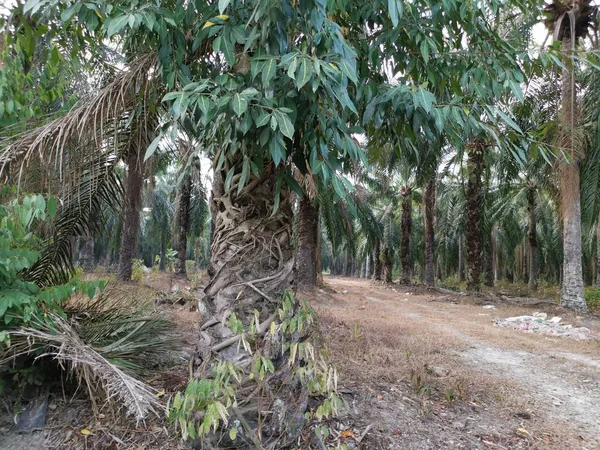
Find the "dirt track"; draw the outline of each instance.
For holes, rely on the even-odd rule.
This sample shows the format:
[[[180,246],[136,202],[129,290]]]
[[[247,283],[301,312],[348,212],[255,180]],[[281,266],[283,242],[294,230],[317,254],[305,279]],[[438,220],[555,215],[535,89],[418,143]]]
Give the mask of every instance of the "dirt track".
[[[532,313],[533,309],[496,304],[496,309],[484,309],[477,299],[446,295],[416,287],[388,286],[361,279],[325,277],[328,288],[312,295],[313,304],[320,313],[330,359],[340,368],[350,411],[338,426],[349,430],[346,435],[356,436],[371,426],[360,444],[361,448],[426,449],[449,448],[524,448],[591,449],[600,448],[600,342],[551,337],[495,327],[493,319]],[[600,321],[590,317],[579,318],[554,307],[546,307],[545,312],[562,315],[564,321],[600,331]]]

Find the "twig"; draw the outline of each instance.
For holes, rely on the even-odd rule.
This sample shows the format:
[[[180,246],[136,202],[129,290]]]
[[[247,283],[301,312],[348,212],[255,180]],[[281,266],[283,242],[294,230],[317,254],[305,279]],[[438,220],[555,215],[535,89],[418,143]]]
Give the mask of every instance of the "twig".
[[[232,407],[233,411],[236,415],[242,424],[247,433],[254,444],[256,449],[262,450],[263,447],[258,437],[254,431],[250,426],[244,417],[236,407]]]
[[[366,435],[374,425],[374,423],[370,423],[372,424],[369,424],[359,438],[358,437],[357,443],[360,444],[362,440],[363,440]]]

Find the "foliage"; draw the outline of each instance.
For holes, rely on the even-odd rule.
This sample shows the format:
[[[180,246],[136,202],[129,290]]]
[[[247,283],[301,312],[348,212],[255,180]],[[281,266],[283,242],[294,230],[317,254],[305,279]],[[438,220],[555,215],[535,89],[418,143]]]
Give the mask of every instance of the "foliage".
[[[132,281],[139,282],[143,281],[144,277],[144,270],[145,266],[143,260],[139,259],[134,259],[133,261],[132,276]]]
[[[297,301],[292,291],[284,291],[281,305],[275,314],[281,321],[278,325],[272,317],[268,329],[261,331],[257,311],[256,320],[246,327],[233,313],[229,319],[229,328],[236,333],[240,344],[250,352],[258,339],[284,342],[280,354],[273,358],[286,357],[288,366],[311,396],[322,397],[322,402],[312,414],[318,420],[337,414],[344,406],[343,400],[336,395],[337,385],[337,372],[327,365],[308,339],[298,341],[297,334],[306,335],[311,330],[316,318],[316,313],[306,301],[295,307]],[[260,385],[276,379],[275,366],[272,360],[263,356],[259,350],[254,349],[250,372],[245,378],[243,369],[230,362],[220,361],[212,364],[209,378],[191,380],[183,394],[179,392],[168,401],[168,419],[177,425],[185,439],[208,434],[211,430],[216,431],[219,426],[228,426],[232,412],[239,418],[239,414],[236,393],[239,388],[250,382]],[[231,427],[229,436],[232,441],[236,441],[237,431],[235,427]]]
[[[596,287],[590,287],[585,289],[585,299],[588,306],[590,310],[596,311],[600,311],[600,288]]]
[[[104,281],[82,281],[75,278],[64,284],[45,287],[41,287],[23,277],[24,272],[35,264],[39,257],[40,240],[34,233],[35,227],[48,218],[54,217],[57,209],[55,198],[46,199],[41,195],[25,196],[21,199],[15,198],[0,206],[0,328],[5,330],[7,326],[27,325],[35,316],[39,319],[50,313],[64,316],[63,306],[74,293],[86,293],[90,298],[95,296],[98,289],[103,290]],[[3,197],[6,198],[11,192],[9,188],[3,187]],[[13,189],[12,196],[16,195]]]

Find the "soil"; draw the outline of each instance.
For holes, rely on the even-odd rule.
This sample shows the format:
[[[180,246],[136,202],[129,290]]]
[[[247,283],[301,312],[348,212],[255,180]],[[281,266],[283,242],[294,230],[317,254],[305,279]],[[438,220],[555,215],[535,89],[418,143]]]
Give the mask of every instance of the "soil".
[[[321,316],[324,344],[330,360],[339,369],[342,391],[349,407],[345,415],[332,422],[332,428],[337,430],[330,440],[366,449],[511,449],[537,448],[560,449],[600,449],[600,343],[525,333],[518,330],[494,327],[493,320],[540,311],[562,316],[564,322],[600,331],[600,320],[591,314],[580,317],[550,304],[520,307],[513,304],[497,302],[493,308],[482,308],[491,299],[450,294],[415,286],[386,285],[363,279],[325,277],[325,289],[305,294]]]
[[[339,391],[348,405],[339,417],[328,420],[329,436],[319,442],[309,428],[304,435],[311,444],[298,445],[299,449],[315,448],[322,450],[343,444],[353,449],[600,449],[600,340],[583,341],[522,332],[492,325],[495,319],[540,312],[562,316],[563,322],[600,331],[600,319],[592,314],[577,316],[549,302],[531,302],[526,305],[517,305],[489,295],[476,297],[415,286],[389,285],[362,279],[325,277],[325,287],[298,295],[309,299],[320,315],[322,350],[339,375]],[[5,422],[0,411],[0,448],[25,449],[188,449],[164,418],[152,418],[144,424],[134,424],[103,409],[95,415],[84,392],[68,393],[62,385],[49,391],[49,408],[45,430],[22,436],[10,429],[10,410],[4,402]],[[193,350],[201,314],[193,309],[195,292],[187,282],[153,274],[133,293],[153,296],[160,291],[156,304],[178,325],[178,343],[161,364],[161,370],[145,379],[167,398],[176,391],[185,389],[189,369],[187,363]],[[173,292],[177,288],[187,293],[182,300]],[[492,301],[494,308],[483,308]]]

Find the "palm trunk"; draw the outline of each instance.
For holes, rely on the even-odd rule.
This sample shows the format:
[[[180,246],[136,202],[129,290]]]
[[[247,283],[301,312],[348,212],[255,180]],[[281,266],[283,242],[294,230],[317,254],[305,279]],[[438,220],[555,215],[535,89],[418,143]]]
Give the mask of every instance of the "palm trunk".
[[[267,338],[270,322],[280,320],[275,311],[285,306],[282,293],[293,286],[295,260],[292,233],[293,215],[289,192],[281,188],[278,209],[274,210],[278,176],[274,164],[267,162],[261,178],[251,178],[238,194],[238,181],[242,172],[242,157],[225,163],[224,172],[233,167],[236,173],[227,192],[220,183],[213,185],[212,201],[216,210],[214,234],[211,250],[211,262],[215,272],[204,291],[208,313],[201,332],[196,357],[196,378],[208,378],[211,372],[211,363],[219,361],[231,362],[244,371],[241,377],[246,378],[254,366],[254,354],[274,362],[274,374],[267,376],[258,389],[261,395],[248,397],[250,412],[244,414],[253,430],[247,433],[267,440],[286,427],[284,420],[302,416],[306,408],[307,394],[293,376],[295,369],[288,367],[289,352],[282,352],[283,329],[275,328],[278,338]],[[259,323],[251,350],[240,343],[236,330],[229,329],[233,315],[248,329]],[[270,408],[277,404],[282,417],[274,415],[266,417],[260,412]],[[292,304],[290,314],[294,314],[296,306]],[[211,445],[222,447],[215,441]]]
[[[143,177],[144,167],[143,152],[141,146],[136,145],[131,148],[127,156],[127,162],[128,168],[125,192],[123,218],[123,224],[119,255],[119,263],[117,275],[120,280],[127,281],[131,280],[133,265],[133,259],[137,251],[138,238],[140,226],[140,212],[142,200]]]
[[[191,197],[192,180],[190,174],[185,174],[181,183],[181,187],[179,196],[178,209],[177,215],[179,222],[177,237],[178,258],[175,269],[176,275],[186,277],[186,264],[187,242],[187,236],[189,229],[189,221]]]
[[[467,290],[472,291],[480,291],[481,287],[482,247],[481,214],[482,192],[482,174],[484,166],[484,154],[485,144],[480,140],[476,140],[468,145],[468,171],[467,198],[466,202],[467,212],[466,233],[467,255]]]
[[[296,283],[299,290],[309,290],[314,288],[316,283],[316,255],[318,236],[318,225],[319,213],[317,208],[308,197],[304,196],[300,201],[300,205],[298,229],[298,247],[296,267]]]
[[[537,258],[537,240],[536,219],[535,210],[536,188],[530,188],[528,192],[528,201],[529,223],[528,237],[529,245],[529,277],[528,286],[530,290],[535,291],[537,290],[538,267]]]
[[[424,219],[425,257],[425,262],[424,281],[427,286],[434,286],[435,282],[434,275],[434,256],[435,248],[434,229],[435,211],[436,179],[434,175],[429,182],[425,190],[424,197],[425,210]]]
[[[600,287],[600,219],[597,220],[596,229],[596,272],[595,285],[596,287]]]
[[[393,266],[392,261],[389,254],[389,250],[386,246],[382,251],[383,267],[384,281],[388,283],[392,283],[392,274]]]
[[[494,287],[494,261],[493,263],[494,256],[493,233],[493,227],[487,234],[486,239],[484,268],[485,270],[485,285],[489,287]]]
[[[402,213],[401,224],[402,228],[401,249],[400,264],[402,273],[401,274],[401,284],[410,284],[410,265],[411,261],[410,248],[410,243],[412,227],[412,189],[406,186],[401,189],[402,205]]]
[[[316,245],[315,260],[316,282],[316,286],[323,286],[324,284],[323,274],[322,257],[322,237],[320,216],[318,214],[317,219],[317,236]]]
[[[81,261],[81,265],[84,271],[89,271],[93,269],[94,265],[94,239],[92,235],[88,233],[83,239],[82,256]]]
[[[159,265],[159,271],[164,272],[166,269],[166,244],[167,238],[166,233],[163,232],[161,238],[160,260]]]
[[[373,254],[374,264],[374,279],[380,282],[382,274],[381,249],[381,242],[378,237],[375,242],[374,255]]]
[[[464,258],[463,240],[462,235],[458,235],[458,276],[459,282],[461,282],[465,281]]]
[[[559,146],[565,154],[570,156],[571,161],[565,161],[564,157],[560,157],[558,163],[560,201],[562,209],[563,239],[563,277],[560,302],[561,306],[577,310],[587,310],[587,305],[584,298],[584,291],[582,269],[582,255],[579,164],[575,150],[574,137],[577,114],[575,84],[573,68],[567,63],[562,72],[562,88],[561,109],[559,119],[562,130],[559,139]],[[574,41],[567,35],[562,42],[562,51],[566,54],[571,54]]]

